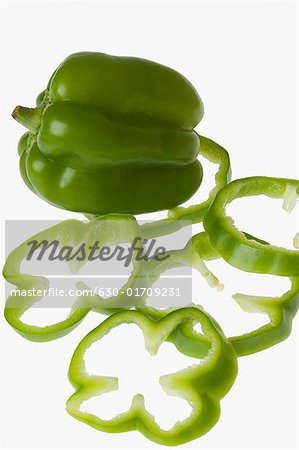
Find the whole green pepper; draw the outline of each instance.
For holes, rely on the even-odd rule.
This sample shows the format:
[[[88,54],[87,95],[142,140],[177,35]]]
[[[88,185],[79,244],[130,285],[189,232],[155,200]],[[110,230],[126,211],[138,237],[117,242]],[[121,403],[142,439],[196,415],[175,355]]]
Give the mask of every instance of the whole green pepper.
[[[115,57],[99,53],[83,52],[69,56],[53,74],[46,90],[37,97],[37,108],[16,107],[12,116],[31,131],[22,137],[19,146],[21,174],[26,184],[39,196],[57,206],[79,212],[98,215],[112,212],[136,214],[172,208],[186,201],[197,191],[202,179],[202,167],[196,159],[200,145],[199,137],[193,129],[202,118],[203,108],[201,100],[193,86],[179,73],[160,64],[137,58]]]

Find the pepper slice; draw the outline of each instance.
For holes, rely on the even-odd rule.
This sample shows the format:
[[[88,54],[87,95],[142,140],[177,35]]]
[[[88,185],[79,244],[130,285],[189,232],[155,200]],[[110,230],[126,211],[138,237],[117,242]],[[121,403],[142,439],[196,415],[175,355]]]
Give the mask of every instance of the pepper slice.
[[[186,207],[176,207],[168,211],[168,216],[167,218],[141,225],[141,230],[143,237],[148,239],[176,232],[191,222],[192,223],[202,222],[210,206],[216,195],[231,179],[231,172],[229,154],[224,148],[212,140],[200,135],[200,139],[199,156],[201,156],[208,161],[219,165],[219,168],[215,176],[215,185],[209,194],[208,198],[203,202],[199,204]]]
[[[170,313],[162,319],[155,321],[138,311],[121,311],[109,317],[83,339],[74,352],[69,369],[69,379],[77,391],[67,400],[67,410],[70,415],[92,427],[102,431],[115,433],[133,430],[137,430],[149,439],[157,443],[165,445],[179,445],[195,439],[209,431],[219,419],[220,411],[220,400],[230,389],[233,384],[237,374],[237,361],[235,353],[231,345],[225,337],[219,326],[210,316],[195,308],[185,308]],[[136,394],[128,411],[118,415],[110,420],[104,420],[80,409],[83,402],[95,396],[101,395],[118,389],[118,379],[114,377],[100,376],[86,373],[84,356],[89,347],[108,333],[113,329],[123,324],[135,324],[143,331],[147,351],[153,356],[157,353],[162,343],[184,323],[189,323],[193,326],[199,323],[202,328],[202,333],[195,333],[192,339],[192,343],[197,349],[197,353],[194,357],[201,359],[201,363],[187,368],[175,373],[164,375],[160,378],[160,383],[167,394],[182,397],[188,401],[192,408],[192,413],[187,419],[178,422],[169,430],[164,430],[156,423],[154,418],[145,408],[144,397],[140,394]]]
[[[211,243],[222,257],[230,264],[242,270],[257,273],[265,273],[284,276],[299,276],[299,251],[285,249],[281,247],[263,244],[254,240],[248,239],[245,234],[238,230],[234,225],[233,219],[225,214],[225,206],[237,198],[258,195],[264,195],[274,198],[283,198],[284,202],[283,207],[289,212],[295,204],[299,195],[299,181],[290,179],[263,177],[251,177],[237,180],[236,180],[225,187],[218,193],[205,218],[203,224],[205,229],[209,235]]]
[[[117,215],[111,214],[86,223],[76,220],[66,220],[31,237],[12,251],[8,257],[2,273],[8,282],[13,284],[20,293],[16,295],[12,294],[7,300],[4,313],[7,321],[17,332],[27,339],[35,341],[46,341],[56,339],[72,331],[92,308],[119,308],[123,307],[130,308],[135,304],[136,297],[126,295],[128,288],[145,287],[148,283],[144,267],[145,261],[137,257],[138,247],[133,249],[132,258],[133,269],[127,282],[116,296],[106,299],[98,295],[90,296],[86,295],[78,297],[72,307],[70,313],[66,319],[51,325],[39,326],[29,324],[22,322],[22,315],[44,297],[40,294],[32,291],[33,289],[45,291],[49,288],[49,280],[43,276],[37,276],[25,274],[20,271],[21,264],[28,254],[28,242],[35,240],[39,243],[46,241],[50,243],[56,240],[59,244],[59,248],[72,245],[76,250],[83,242],[87,247],[98,241],[101,247],[108,245],[112,246],[121,243],[132,243],[139,234],[139,226],[133,216]],[[68,262],[73,273],[77,273],[83,265],[87,262],[87,258],[79,260],[72,260]],[[89,289],[85,283],[80,282],[80,289]],[[142,250],[142,242],[138,241],[139,250]],[[27,292],[26,296],[22,296],[22,292]],[[29,295],[30,290],[34,295]]]
[[[299,308],[299,277],[290,277],[291,285],[289,290],[278,297],[273,297],[255,296],[237,293],[232,296],[233,300],[237,302],[244,312],[253,313],[260,313],[268,316],[268,323],[256,329],[241,335],[229,337],[238,357],[252,354],[268,348],[284,340],[290,335],[292,328],[292,322]],[[151,269],[151,274],[150,278],[152,283],[165,271],[169,269],[186,265],[191,265],[196,268],[212,287],[221,287],[218,280],[209,270],[203,262],[222,258],[212,246],[207,233],[203,232],[192,237],[184,249],[172,251],[168,251],[168,258],[161,262],[155,261],[150,261]],[[192,346],[188,342],[194,338],[194,330],[190,326],[183,324],[177,332],[171,336],[171,341],[177,346],[179,350],[193,356]],[[146,299],[144,298],[137,308],[151,317],[157,319],[161,318],[171,310],[158,310],[154,308],[145,306]],[[247,235],[247,239],[256,240],[252,236]],[[190,258],[190,249],[192,253],[192,258]]]

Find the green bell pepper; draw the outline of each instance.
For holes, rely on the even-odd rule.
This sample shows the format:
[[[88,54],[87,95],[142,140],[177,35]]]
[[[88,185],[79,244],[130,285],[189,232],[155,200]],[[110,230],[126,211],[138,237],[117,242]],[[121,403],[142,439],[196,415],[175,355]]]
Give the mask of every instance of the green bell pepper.
[[[185,308],[172,312],[158,321],[154,321],[139,311],[123,311],[116,313],[108,318],[92,331],[80,342],[73,355],[69,369],[69,379],[77,391],[67,400],[67,411],[73,417],[99,430],[114,433],[137,430],[156,443],[171,446],[185,443],[206,433],[213,427],[218,420],[220,413],[220,400],[230,389],[233,384],[237,374],[237,361],[235,353],[231,345],[222,332],[218,324],[208,315],[196,308]],[[113,329],[124,324],[136,324],[142,331],[144,336],[146,349],[151,355],[155,355],[164,341],[184,323],[188,324],[192,327],[199,323],[202,328],[202,333],[194,333],[191,344],[197,349],[194,356],[202,362],[177,372],[165,375],[160,378],[160,384],[167,394],[184,398],[192,406],[192,412],[189,417],[177,423],[169,430],[162,429],[156,422],[153,416],[146,410],[143,395],[137,394],[133,397],[131,406],[128,411],[120,414],[110,420],[104,420],[90,413],[81,410],[80,407],[83,402],[95,396],[103,395],[118,388],[118,378],[111,376],[100,376],[87,373],[84,361],[84,356],[89,347],[103,337]]]
[[[22,137],[19,146],[21,174],[28,187],[46,201],[63,208],[89,214],[100,215],[113,212],[137,214],[172,208],[186,201],[197,191],[202,179],[202,167],[196,159],[200,145],[199,137],[193,129],[202,118],[203,108],[201,100],[194,88],[184,77],[174,70],[156,63],[137,58],[115,57],[99,53],[85,52],[69,56],[58,68],[52,76],[46,90],[38,96],[36,108],[16,107],[13,113],[14,118],[29,129],[30,133]]]
[[[110,312],[115,308],[129,308],[135,305],[136,297],[127,295],[128,288],[146,287],[148,283],[144,260],[137,257],[138,249],[142,250],[142,242],[138,240],[138,247],[132,251],[132,259],[133,269],[127,283],[119,290],[118,294],[107,299],[97,294],[92,296],[84,295],[77,297],[66,319],[52,325],[38,326],[25,323],[22,319],[23,314],[30,308],[35,306],[44,297],[43,292],[49,289],[49,281],[46,277],[26,274],[21,272],[20,268],[23,260],[27,257],[29,250],[28,243],[36,239],[37,243],[58,241],[59,250],[68,245],[77,250],[84,243],[86,248],[98,241],[100,247],[111,246],[122,243],[132,243],[139,234],[139,227],[134,217],[130,216],[111,214],[96,219],[87,223],[76,220],[66,220],[29,238],[10,253],[3,270],[3,274],[7,281],[16,286],[16,290],[7,300],[4,313],[7,321],[17,332],[27,339],[35,341],[46,341],[56,339],[72,331],[81,321],[92,308],[97,309],[110,308]],[[68,260],[68,265],[73,273],[77,273],[87,261],[87,258]],[[76,286],[82,290],[91,290],[85,283],[79,282]]]
[[[236,293],[232,297],[245,312],[252,313],[259,313],[268,316],[268,322],[264,325],[256,329],[241,335],[235,336],[229,336],[229,340],[232,344],[236,352],[237,356],[243,356],[255,353],[268,348],[284,340],[290,335],[292,328],[292,322],[298,310],[299,304],[299,277],[290,277],[291,285],[289,290],[278,297],[268,297],[248,295],[240,293]],[[178,250],[174,250],[167,252],[168,258],[163,261],[150,261],[149,277],[152,283],[158,279],[163,272],[172,268],[191,265],[198,270],[211,286],[221,288],[218,280],[208,269],[203,262],[221,258],[220,256],[210,243],[208,235],[205,231],[192,237],[184,249]],[[181,333],[178,340],[177,336],[172,336],[172,342],[177,346],[180,351],[184,352],[184,345],[186,345],[190,356],[193,356],[192,348],[189,344],[190,338],[192,343],[194,332],[193,328],[185,324],[180,327],[177,333]],[[146,298],[142,298],[137,307],[143,312],[153,318],[160,319],[172,309],[165,310],[162,309],[158,310],[154,308],[146,306]],[[257,239],[247,234],[245,234],[250,241]],[[263,241],[265,246],[268,243]],[[190,250],[192,256],[190,259]]]
[[[284,276],[299,276],[299,251],[289,250],[279,247],[265,244],[250,239],[235,227],[232,218],[226,215],[226,205],[235,199],[249,196],[264,195],[274,198],[284,198],[283,208],[289,211],[295,206],[299,196],[299,181],[290,179],[263,177],[251,177],[237,180],[229,184],[220,191],[209,209],[203,223],[206,231],[208,232],[211,243],[221,256],[230,264],[242,270],[258,273],[266,273]]]

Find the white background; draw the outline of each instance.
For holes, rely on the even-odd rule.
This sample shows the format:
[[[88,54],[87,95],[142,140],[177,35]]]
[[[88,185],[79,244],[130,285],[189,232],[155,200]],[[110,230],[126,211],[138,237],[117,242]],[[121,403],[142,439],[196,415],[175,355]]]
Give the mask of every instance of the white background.
[[[1,142],[2,226],[5,219],[64,219],[83,216],[54,208],[32,194],[23,183],[18,170],[17,142],[24,130],[9,116],[15,105],[33,106],[36,96],[45,86],[54,68],[70,53],[85,50],[98,51],[118,55],[134,55],[160,62],[179,70],[195,85],[205,103],[205,115],[197,131],[221,143],[230,153],[234,178],[255,175],[265,175],[298,178],[297,141],[297,6],[295,2],[246,1],[114,2],[16,2],[1,2]],[[73,350],[84,335],[103,319],[100,315],[92,314],[71,334],[59,340],[41,344],[25,341],[11,329],[1,314],[0,334],[1,344],[1,427],[0,444],[3,449],[42,448],[101,448],[106,450],[153,449],[159,447],[136,432],[114,435],[99,432],[69,417],[64,409],[65,401],[73,392],[66,375]],[[297,426],[298,335],[296,327],[288,340],[267,351],[239,360],[239,373],[236,383],[222,403],[222,415],[217,425],[207,435],[180,448],[185,449],[298,449]],[[236,212],[239,226],[273,243],[290,246],[292,237],[298,228],[297,216],[279,212],[280,202],[262,204],[258,198]],[[220,305],[212,311],[228,335],[239,331],[240,322],[225,313]],[[285,280],[278,286],[268,278],[263,292],[259,291],[260,285],[249,277],[246,283],[253,293],[267,295],[283,292]],[[194,274],[194,297],[209,310],[209,303],[198,275]],[[131,347],[136,354],[136,365],[130,366],[131,376],[140,368],[139,377],[147,379],[147,368],[139,363],[142,353]],[[247,328],[259,322],[260,318],[246,318]],[[237,281],[233,274],[223,282]],[[119,370],[129,365],[123,360]],[[171,409],[161,406],[166,415]],[[127,342],[124,333],[121,341],[122,345]],[[135,343],[127,339],[128,346]]]

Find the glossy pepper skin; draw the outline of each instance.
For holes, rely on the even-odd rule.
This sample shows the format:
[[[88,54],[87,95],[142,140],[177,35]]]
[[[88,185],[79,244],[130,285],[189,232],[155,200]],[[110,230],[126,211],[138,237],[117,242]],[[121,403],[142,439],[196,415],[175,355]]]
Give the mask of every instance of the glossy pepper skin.
[[[183,444],[199,437],[208,432],[219,419],[220,411],[220,401],[232,387],[237,374],[237,358],[232,346],[224,335],[217,322],[204,312],[196,308],[183,308],[172,312],[157,321],[150,318],[139,311],[121,311],[112,315],[93,330],[80,342],[73,355],[69,369],[69,378],[76,391],[67,401],[67,410],[70,415],[92,427],[102,431],[116,433],[137,430],[149,439],[159,444],[173,446]],[[154,356],[159,350],[164,341],[178,330],[183,323],[193,326],[200,323],[203,333],[194,333],[187,344],[194,348],[193,357],[198,359],[199,364],[194,364],[180,371],[161,376],[159,381],[163,389],[168,395],[180,397],[188,401],[192,409],[191,414],[182,421],[176,422],[172,428],[166,430],[160,427],[147,409],[143,395],[136,393],[133,398],[130,408],[109,420],[105,420],[80,408],[83,402],[89,399],[118,389],[118,378],[114,376],[102,376],[87,372],[84,357],[89,347],[101,339],[113,329],[124,324],[135,324],[142,330],[147,351]],[[184,343],[182,352],[188,354],[188,350]]]
[[[181,74],[160,64],[137,58],[109,56],[101,53],[83,52],[69,56],[52,75],[46,90],[37,97],[37,108],[16,107],[12,116],[31,131],[22,137],[19,146],[21,174],[28,187],[45,200],[59,207],[85,213],[99,215],[113,212],[135,214],[173,208],[189,199],[200,186],[202,178],[202,167],[196,159],[200,146],[200,138],[193,129],[202,118],[203,108],[201,100],[194,88]]]

